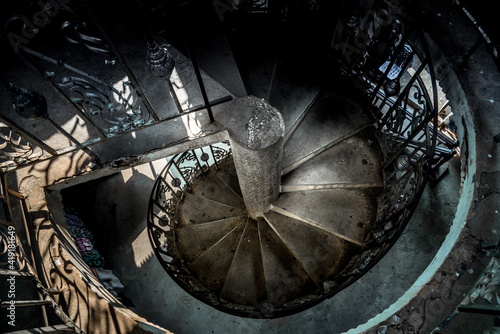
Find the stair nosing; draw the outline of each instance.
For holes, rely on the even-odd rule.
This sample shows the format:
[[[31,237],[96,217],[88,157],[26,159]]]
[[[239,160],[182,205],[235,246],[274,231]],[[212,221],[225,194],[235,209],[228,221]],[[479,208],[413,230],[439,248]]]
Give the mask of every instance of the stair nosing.
[[[328,150],[333,147],[350,138],[373,125],[372,123],[368,123],[355,130],[348,133],[319,148],[318,148],[294,162],[293,162],[282,169],[282,175],[285,175],[296,169],[305,163]]]
[[[290,212],[280,207],[274,206],[276,205],[271,205],[271,209],[272,211],[282,215],[302,222],[316,228],[320,229],[337,237],[341,239],[361,247],[363,247],[364,243],[353,239],[321,225],[316,222],[306,218],[300,216]]]
[[[264,213],[264,218],[273,231],[274,231],[286,247],[288,250],[293,256],[295,258],[302,268],[316,285],[316,286],[320,288],[321,284],[315,280],[311,273],[307,270],[305,266],[298,256],[289,245],[286,241],[276,229],[271,221],[271,219],[265,214]]]
[[[246,209],[245,207],[241,208],[237,207],[224,203],[211,199],[205,196],[200,194],[190,193],[189,196],[192,196],[202,198],[210,202],[218,204],[229,208],[245,211]]]
[[[367,182],[363,183],[339,183],[317,184],[309,184],[281,185],[280,190],[283,193],[288,192],[311,191],[329,190],[342,189],[355,189],[378,188],[382,188],[385,186],[384,182]]]
[[[286,133],[284,137],[283,144],[284,146],[287,143],[306,116],[310,111],[318,99],[320,94],[323,91],[319,90],[311,100],[305,107],[304,109],[299,116],[294,122],[290,128],[290,130]]]
[[[175,230],[191,228],[198,226],[209,224],[214,224],[222,222],[239,218],[245,217],[248,215],[244,214],[240,214],[242,215],[238,215],[230,217],[219,219],[211,221],[198,223],[194,224],[176,227]]]

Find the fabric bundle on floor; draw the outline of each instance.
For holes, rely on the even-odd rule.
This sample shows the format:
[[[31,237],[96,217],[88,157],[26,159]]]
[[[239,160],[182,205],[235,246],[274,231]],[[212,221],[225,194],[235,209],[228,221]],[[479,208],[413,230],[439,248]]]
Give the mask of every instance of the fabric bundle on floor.
[[[94,237],[91,231],[87,227],[83,220],[75,214],[70,212],[66,212],[65,215],[66,221],[68,225],[68,229],[74,240],[78,250],[86,264],[92,268],[102,268],[104,265],[104,258],[99,254],[98,250],[94,248]]]

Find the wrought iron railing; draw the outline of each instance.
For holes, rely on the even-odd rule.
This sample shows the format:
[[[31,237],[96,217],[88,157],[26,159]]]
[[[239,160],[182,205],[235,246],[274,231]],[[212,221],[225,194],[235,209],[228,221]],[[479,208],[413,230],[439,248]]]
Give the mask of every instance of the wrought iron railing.
[[[342,28],[336,31],[341,33],[334,38],[339,50],[337,54],[344,75],[348,76],[371,101],[377,136],[384,156],[384,178],[386,187],[378,199],[377,213],[374,228],[366,238],[364,251],[353,258],[340,275],[342,282],[329,295],[333,295],[351,284],[374,267],[395,243],[409,222],[412,215],[415,210],[431,172],[453,156],[458,143],[454,140],[438,132],[438,88],[430,55],[424,35],[412,26],[410,19],[388,4],[387,7],[375,9],[371,13],[384,13],[384,21],[376,20],[372,17],[363,17],[344,22]],[[353,37],[362,34],[365,39],[361,49],[357,44],[357,52],[352,52]]]
[[[212,106],[229,101],[232,97],[228,95],[209,100],[194,54],[189,54],[203,100],[201,104],[192,106],[180,106],[177,94],[171,82],[170,75],[175,65],[166,45],[160,44],[156,53],[148,52],[149,39],[144,41],[144,64],[148,59],[152,80],[158,74],[157,67],[169,67],[164,78],[167,82],[165,96],[172,99],[174,107],[160,113],[158,106],[154,106],[136,77],[138,72],[124,58],[92,11],[86,0],[76,0],[69,3],[61,1],[35,4],[21,13],[15,8],[4,24],[5,34],[22,66],[26,66],[41,85],[45,84],[46,92],[43,96],[37,91],[20,87],[27,84],[11,78],[16,74],[3,73],[0,82],[15,106],[16,113],[5,109],[0,111],[0,171],[6,172],[77,150],[83,150],[94,158],[94,162],[99,166],[100,160],[91,147],[112,137],[126,134],[141,128],[176,119],[190,113],[206,109],[212,123],[214,119],[211,110]],[[48,140],[55,135],[62,136],[67,140]],[[72,130],[68,130],[68,121],[75,123]],[[167,56],[153,59],[162,51]],[[85,128],[85,131],[74,131],[75,128]]]
[[[275,311],[265,317],[280,316],[300,311],[336,294],[353,283],[376,265],[395,243],[404,230],[416,208],[431,172],[455,155],[458,142],[438,131],[438,88],[430,55],[425,38],[421,31],[412,26],[411,20],[390,3],[379,1],[379,7],[364,11],[364,16],[355,17],[361,12],[354,11],[352,17],[338,17],[334,36],[330,36],[333,55],[339,62],[342,74],[350,78],[371,102],[377,136],[384,156],[383,167],[385,187],[384,192],[379,196],[374,227],[367,237],[362,251],[351,259],[344,269],[334,277],[324,282],[325,286],[323,293],[305,297],[290,304],[286,310]],[[167,166],[167,170],[175,169],[182,177],[163,173],[155,185],[153,196],[156,200],[150,205],[150,236],[163,260],[162,264],[178,283],[214,306],[218,302],[216,296],[204,288],[195,284],[181,264],[175,262],[175,251],[172,229],[176,215],[175,209],[184,189],[188,189],[195,175],[201,173],[203,169],[196,163],[181,172],[175,162]],[[178,156],[176,161],[183,163],[187,157],[196,162],[196,154],[188,152],[186,156]]]
[[[218,304],[218,297],[211,291],[197,283],[189,271],[180,261],[181,257],[176,247],[174,229],[178,223],[177,218],[177,210],[179,202],[185,197],[186,192],[190,191],[194,181],[212,168],[217,168],[228,159],[232,157],[232,152],[228,141],[211,145],[179,154],[172,157],[157,178],[153,188],[148,209],[148,235],[157,257],[163,267],[175,282],[194,295],[212,305]]]
[[[20,330],[32,331],[58,330],[76,333],[84,333],[68,315],[67,310],[56,302],[57,296],[63,291],[47,287],[39,277],[35,262],[29,235],[28,225],[25,221],[24,228],[25,236],[19,234],[17,228],[22,229],[14,223],[10,202],[11,192],[16,199],[23,202],[25,198],[20,194],[7,189],[5,174],[0,174],[0,211],[5,219],[0,219],[0,279],[5,280],[7,289],[0,304],[0,308],[5,309],[6,319],[3,328],[9,331]],[[22,300],[31,295],[37,295],[38,299]],[[20,309],[29,309],[31,313],[23,313]],[[35,324],[41,328],[27,328]],[[25,314],[30,314],[33,319],[28,319]],[[55,320],[54,315],[60,320]],[[33,307],[40,307],[34,310]],[[24,240],[23,244],[20,239]],[[27,253],[24,248],[28,249]]]

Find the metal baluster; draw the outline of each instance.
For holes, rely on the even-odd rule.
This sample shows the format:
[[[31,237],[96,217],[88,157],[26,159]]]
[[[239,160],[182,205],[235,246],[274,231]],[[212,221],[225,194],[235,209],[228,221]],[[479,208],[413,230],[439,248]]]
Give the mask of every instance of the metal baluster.
[[[404,96],[408,95],[409,90],[417,78],[427,65],[425,61],[422,61],[422,63],[419,67],[416,72],[409,81],[404,90],[403,89],[403,93],[399,95],[397,100],[395,101],[393,105],[382,119],[380,122],[380,125],[383,126],[385,125],[397,105],[399,105]]]
[[[187,50],[189,57],[191,60],[200,89],[203,99],[206,108],[209,116],[210,122],[211,124],[215,121],[211,107],[210,102],[208,98],[200,71],[197,59],[189,42],[186,40],[185,45],[186,43]]]
[[[204,172],[203,169],[203,168],[195,151],[195,150],[190,151],[192,152],[196,160],[196,162],[202,173]]]
[[[175,156],[172,160],[172,164],[176,169],[180,176],[184,182],[186,186],[187,189],[189,189],[191,188],[190,185],[182,173],[180,169],[175,160],[176,157]],[[180,156],[182,157],[185,153],[184,153]]]
[[[147,110],[156,123],[160,120],[153,107],[149,100],[143,91],[134,74],[130,69],[118,50],[112,41],[103,27],[99,23],[97,19],[91,10],[86,0],[84,0],[83,5],[102,36],[103,36],[106,42],[116,58],[124,70],[127,76],[129,81],[131,81],[134,88],[137,94],[142,101]]]
[[[209,161],[210,157],[208,154],[203,151],[203,147],[201,147],[200,150],[202,154],[201,155],[200,159],[205,162],[207,169],[207,171],[210,167],[210,165],[208,161]]]
[[[213,150],[213,146],[211,145],[209,145],[210,150],[213,158],[214,159],[214,163],[216,167],[217,171],[218,170],[220,169],[218,163],[218,162],[215,155]]]
[[[177,194],[164,177],[160,175],[159,177],[162,182],[172,193],[178,200],[179,198],[179,196]]]

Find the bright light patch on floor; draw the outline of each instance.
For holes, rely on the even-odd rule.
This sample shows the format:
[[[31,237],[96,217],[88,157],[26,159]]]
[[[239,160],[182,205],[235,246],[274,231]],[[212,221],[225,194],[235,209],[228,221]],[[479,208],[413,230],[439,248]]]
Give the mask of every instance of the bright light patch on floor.
[[[180,77],[179,74],[175,68],[174,69],[171,75],[170,80],[174,88],[175,92],[175,93],[180,104],[183,109],[187,109],[189,106],[189,98],[188,94]]]
[[[121,175],[123,180],[123,183],[126,183],[133,175],[133,170],[134,169],[130,168],[121,171]]]
[[[84,142],[90,139],[89,133],[85,124],[85,121],[81,119],[78,115],[73,116],[75,117],[70,118],[67,122],[62,125],[63,130],[64,129],[70,134],[74,137],[81,142]]]
[[[153,250],[150,245],[147,228],[145,228],[137,237],[131,244],[133,252],[134,260],[135,264],[139,269],[153,254]]]
[[[191,114],[181,116],[187,135],[190,138],[195,138],[199,137],[202,132],[201,125],[200,121],[196,118],[196,114],[195,113],[191,113]]]

